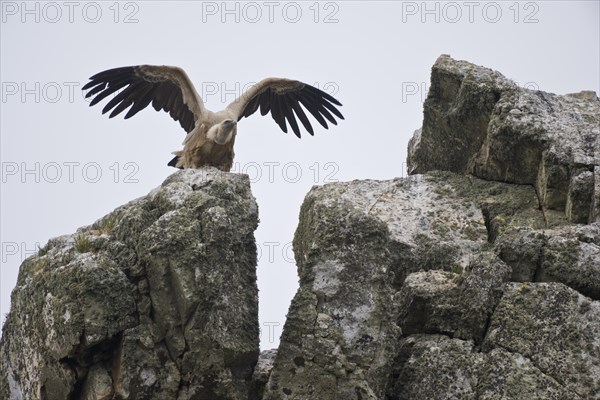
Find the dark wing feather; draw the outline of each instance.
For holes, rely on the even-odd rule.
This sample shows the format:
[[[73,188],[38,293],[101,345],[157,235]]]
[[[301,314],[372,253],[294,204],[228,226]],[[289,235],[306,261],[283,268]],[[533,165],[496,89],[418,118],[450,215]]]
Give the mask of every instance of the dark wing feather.
[[[288,97],[280,96],[280,99],[283,106],[283,110],[286,118],[295,135],[300,138],[301,137],[299,127],[295,117],[293,109],[291,105],[291,101]]]
[[[324,128],[328,128],[327,120],[337,126],[337,119],[345,119],[336,106],[341,106],[340,102],[329,94],[317,88],[299,81],[277,78],[267,78],[252,87],[227,107],[230,112],[238,121],[253,114],[260,108],[261,115],[265,115],[270,112],[273,119],[283,131],[287,132],[287,121],[297,137],[301,137],[300,128],[296,116],[308,132],[313,135],[314,131],[304,110],[308,111]]]
[[[330,102],[341,107],[342,105],[339,101],[329,94],[315,87],[308,85],[306,85],[306,91],[312,92],[313,93],[319,97],[321,97]]]
[[[248,109],[248,113],[251,114],[252,114],[257,111],[257,110],[260,105],[260,96],[255,96],[249,103],[247,107]]]
[[[102,111],[103,114],[109,111],[114,108],[114,109],[110,115],[110,119],[111,118],[118,114],[126,108],[133,103],[133,99],[137,96],[140,91],[142,91],[151,85],[146,83],[142,81],[136,81],[123,90],[106,104]],[[126,104],[124,108],[122,104]]]
[[[117,82],[110,84],[103,82],[97,86],[102,88],[102,91],[95,97],[94,97],[90,103],[90,107],[96,104],[103,99],[113,93],[123,88],[127,83],[125,82]],[[94,88],[85,96],[87,97],[92,95],[96,88]],[[87,85],[83,87],[85,88],[87,86]]]
[[[291,98],[290,102],[291,106],[303,125],[311,135],[314,135],[314,131],[310,122],[299,103],[297,96],[294,95],[294,97],[290,96]]]
[[[312,94],[307,92],[308,93],[298,93],[300,102],[321,125],[326,129],[328,128],[327,123],[321,114],[320,114],[318,105],[319,103]]]
[[[131,106],[125,116],[127,120],[152,103],[153,108],[157,111],[162,110],[169,113],[172,118],[177,121],[186,132],[190,132],[195,126],[195,122],[199,119],[204,109],[203,103],[184,71],[176,67],[142,65],[116,68],[104,71],[92,76],[87,84],[82,89],[87,90],[86,99],[93,96],[90,106],[94,105],[110,95],[120,90],[105,106],[101,112],[105,113],[111,111],[109,117],[112,118]]]
[[[107,85],[105,84],[98,84],[94,89],[90,90],[87,94],[88,96],[92,96],[98,92],[105,89]]]
[[[324,105],[322,103],[319,108],[319,113],[323,115],[326,119],[330,121],[332,124],[337,125],[337,122],[329,112],[326,107],[322,106]]]
[[[260,111],[262,116],[266,115],[270,110],[271,108],[271,94],[270,90],[268,90],[259,95],[255,96],[260,99]],[[243,110],[243,114],[242,116],[246,117],[250,115],[251,108],[248,108]],[[240,118],[238,118],[238,122]]]
[[[156,86],[150,86],[147,90],[143,96],[140,96],[140,100],[135,103],[131,108],[125,116],[125,120],[129,118],[136,114],[140,111],[145,108],[151,103],[156,91]]]
[[[271,105],[271,113],[272,117],[275,121],[286,134],[287,132],[287,127],[285,121],[285,117],[284,117],[280,102],[276,95],[271,91],[269,94],[271,98],[269,101]]]

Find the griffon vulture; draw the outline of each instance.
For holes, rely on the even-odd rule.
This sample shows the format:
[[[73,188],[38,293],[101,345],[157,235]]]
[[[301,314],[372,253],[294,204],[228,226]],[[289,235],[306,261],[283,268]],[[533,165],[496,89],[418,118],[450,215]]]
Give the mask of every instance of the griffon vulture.
[[[187,133],[181,151],[174,152],[175,156],[167,165],[179,168],[195,168],[207,165],[213,166],[225,171],[230,171],[233,163],[234,153],[233,149],[236,135],[238,121],[253,114],[260,108],[260,112],[263,116],[270,112],[273,119],[283,131],[287,133],[286,120],[297,137],[301,136],[296,116],[308,132],[315,135],[312,126],[303,108],[309,112],[324,128],[328,128],[327,121],[337,126],[336,118],[345,119],[335,105],[341,106],[340,102],[330,95],[319,89],[299,81],[280,78],[267,78],[252,86],[222,111],[213,112],[205,108],[202,100],[187,75],[180,67],[141,65],[111,69],[95,74],[81,90],[89,90],[85,97],[95,96],[90,103],[90,107],[121,89],[103,108],[102,114],[112,110],[109,117],[112,118],[131,106],[124,118],[130,118],[151,103],[156,111],[163,110],[176,120]]]

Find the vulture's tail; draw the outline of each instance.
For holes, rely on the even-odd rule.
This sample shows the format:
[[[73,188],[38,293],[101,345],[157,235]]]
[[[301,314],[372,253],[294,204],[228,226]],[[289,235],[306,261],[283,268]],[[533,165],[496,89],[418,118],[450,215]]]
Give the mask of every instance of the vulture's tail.
[[[181,169],[183,169],[180,162],[180,156],[178,155],[176,155],[172,160],[171,159],[167,165],[173,167]]]

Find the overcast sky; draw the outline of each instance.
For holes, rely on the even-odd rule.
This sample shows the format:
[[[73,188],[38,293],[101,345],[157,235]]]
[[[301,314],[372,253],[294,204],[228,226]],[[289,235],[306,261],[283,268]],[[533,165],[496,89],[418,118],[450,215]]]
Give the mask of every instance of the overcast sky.
[[[3,322],[21,262],[51,237],[74,232],[79,226],[88,225],[120,205],[148,193],[176,170],[166,166],[172,151],[180,149],[185,132],[165,114],[148,108],[129,120],[107,118],[98,106],[90,108],[80,92],[88,77],[107,68],[143,64],[176,65],[185,69],[210,110],[221,110],[250,84],[268,76],[291,77],[317,86],[339,98],[346,120],[328,131],[317,129],[315,136],[298,139],[292,134],[283,134],[271,118],[254,115],[239,122],[234,170],[249,173],[260,212],[260,224],[255,236],[259,247],[258,283],[260,295],[261,348],[277,347],[289,303],[297,288],[297,274],[290,245],[297,223],[300,206],[311,185],[365,178],[386,179],[405,175],[406,143],[422,122],[422,103],[428,90],[431,65],[441,53],[498,70],[522,86],[563,94],[583,90],[600,91],[599,1],[506,1],[408,2],[374,1],[290,2],[286,1],[228,2],[217,1],[41,2],[2,1],[1,34],[1,225],[0,310]]]

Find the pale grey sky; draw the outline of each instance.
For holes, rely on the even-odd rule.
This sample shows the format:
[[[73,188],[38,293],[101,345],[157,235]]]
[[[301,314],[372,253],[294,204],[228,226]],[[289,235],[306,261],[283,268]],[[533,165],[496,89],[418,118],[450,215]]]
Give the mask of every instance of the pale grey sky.
[[[10,307],[10,293],[15,284],[20,263],[51,238],[91,223],[125,202],[146,194],[176,170],[166,166],[172,151],[180,149],[184,134],[178,123],[150,108],[127,120],[100,115],[102,106],[89,108],[80,91],[89,76],[108,68],[141,64],[177,65],[185,69],[211,110],[221,109],[250,84],[270,75],[302,80],[326,90],[341,101],[345,120],[331,130],[316,129],[316,136],[298,139],[292,134],[284,134],[270,118],[255,115],[240,122],[235,150],[237,170],[249,173],[260,210],[260,225],[255,235],[261,251],[258,270],[260,297],[261,348],[277,347],[290,301],[297,288],[297,275],[290,246],[303,197],[314,184],[367,178],[386,179],[405,175],[406,143],[422,121],[422,103],[429,85],[430,68],[438,56],[444,53],[498,70],[521,85],[557,93],[600,89],[599,1],[501,1],[413,2],[369,1],[293,2],[285,1],[229,2],[216,1],[44,2],[2,1],[1,46],[1,225],[0,310],[3,320]]]

